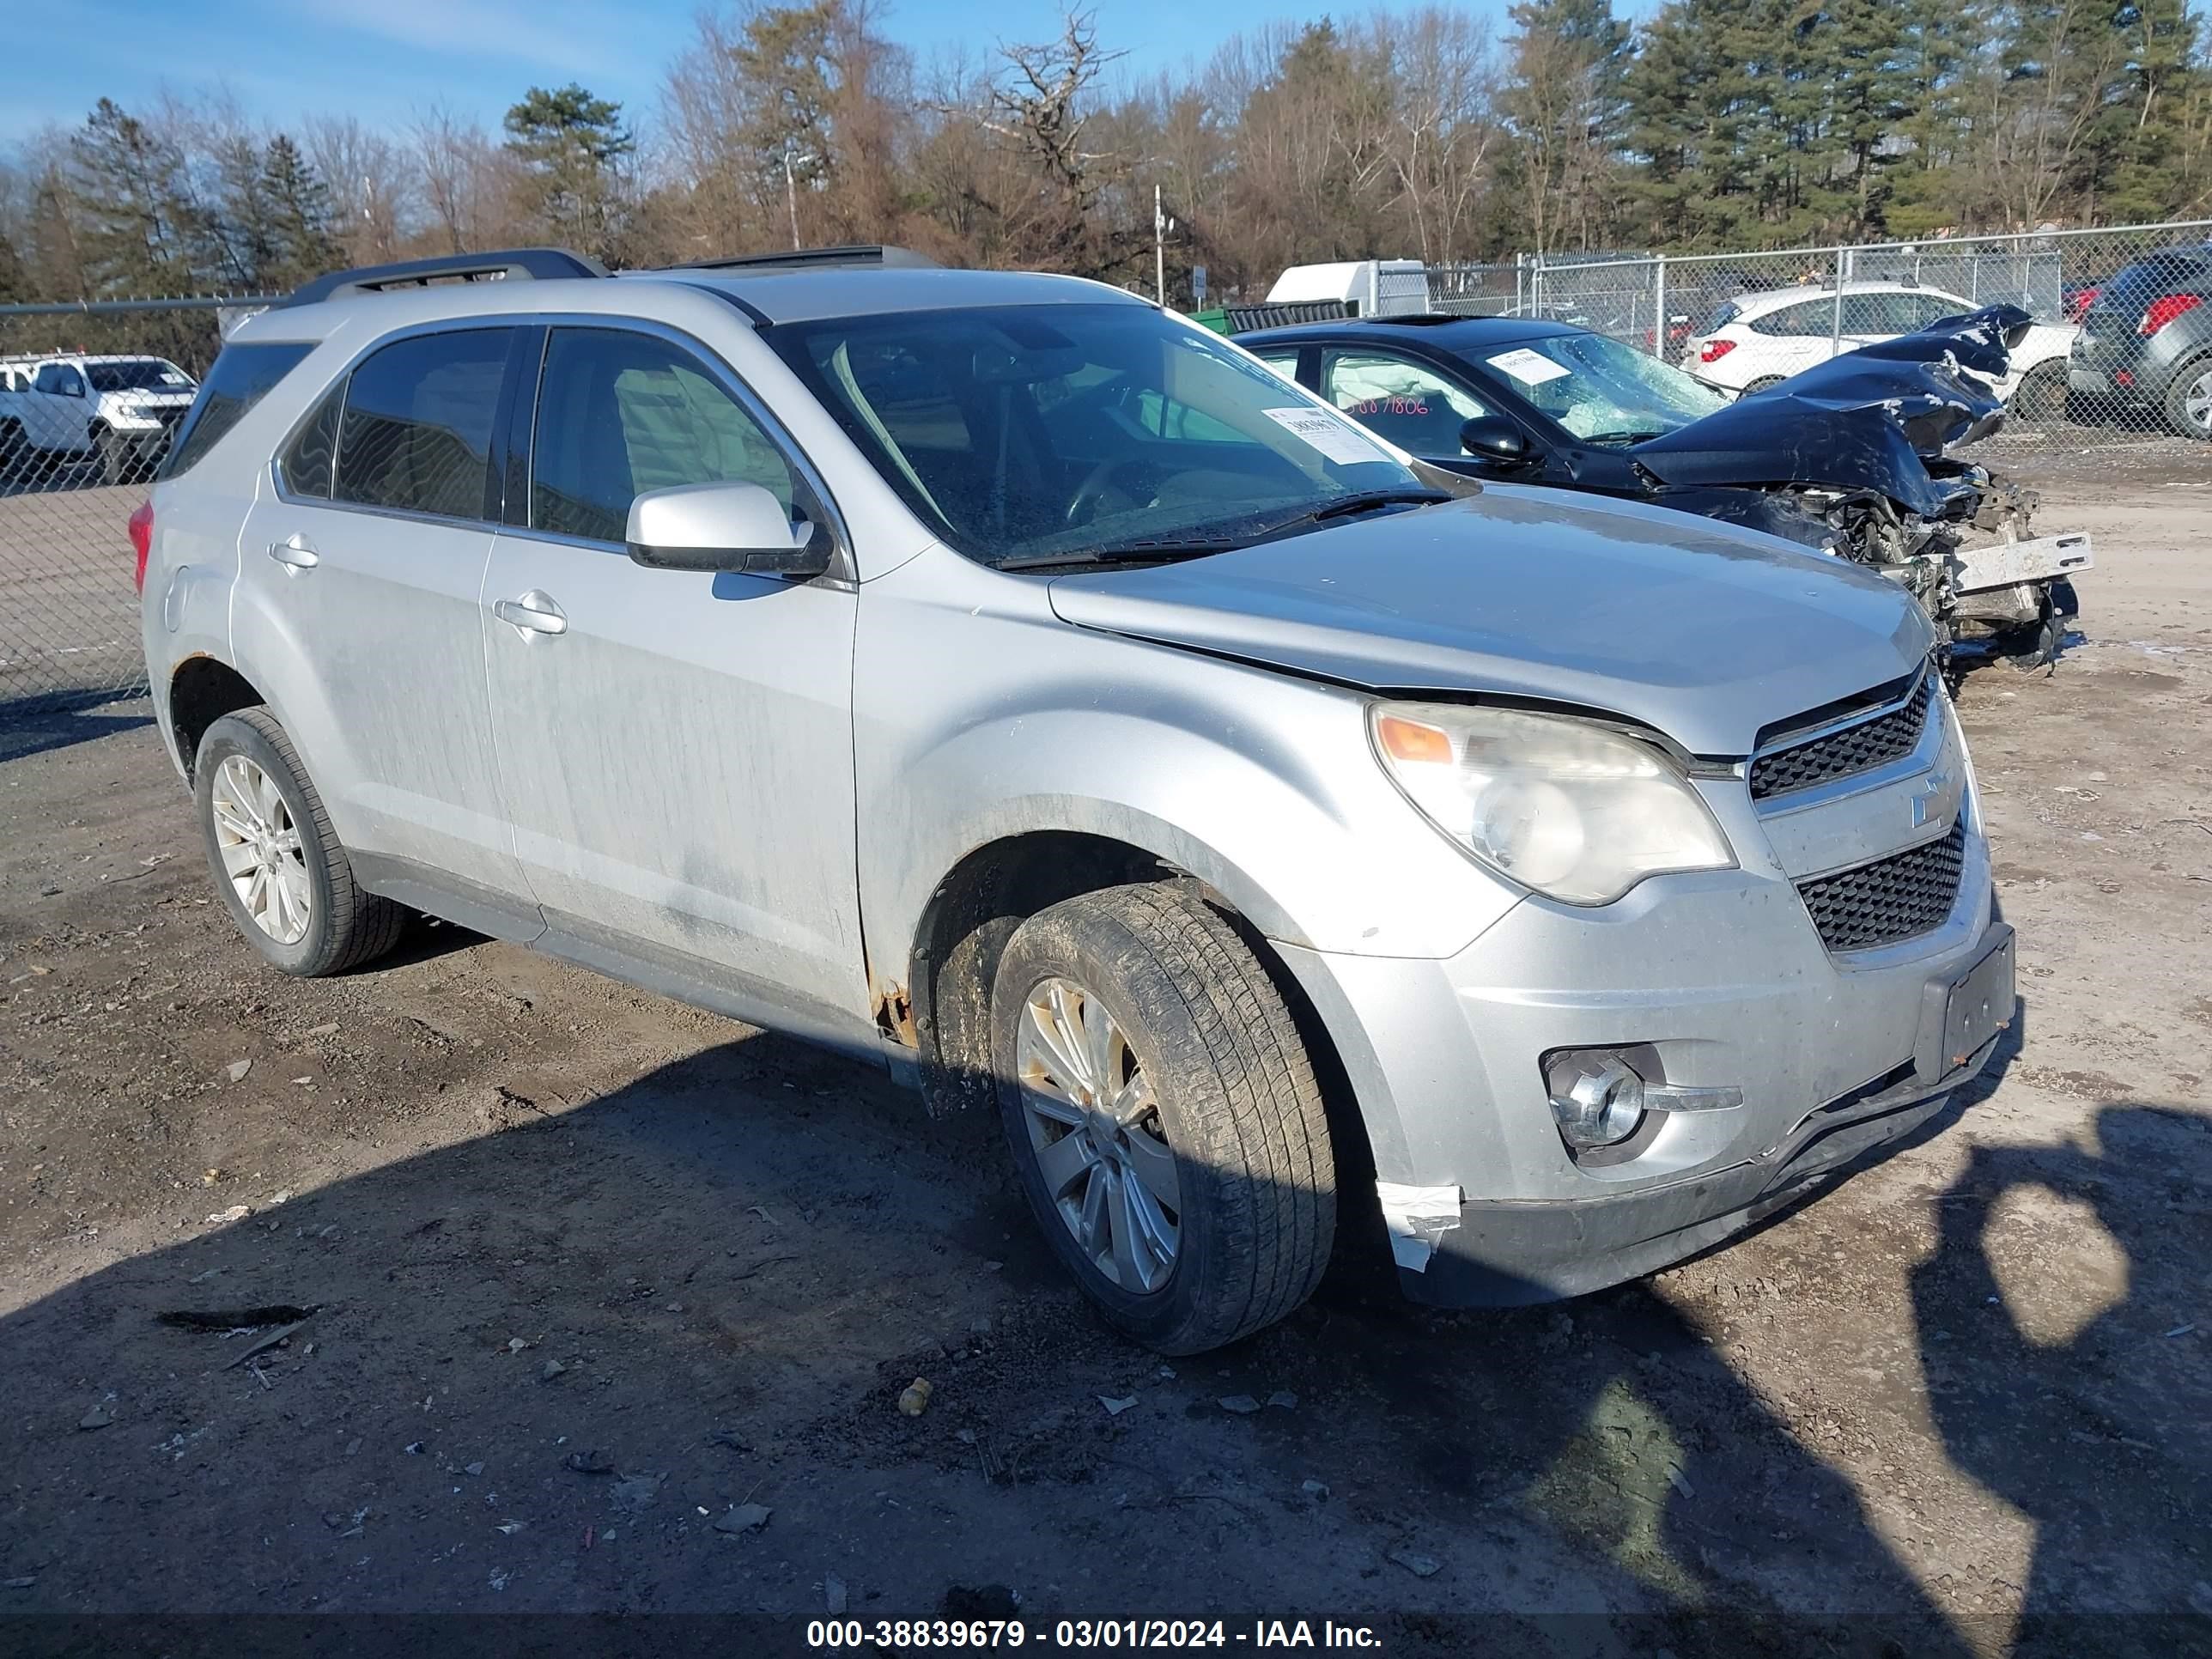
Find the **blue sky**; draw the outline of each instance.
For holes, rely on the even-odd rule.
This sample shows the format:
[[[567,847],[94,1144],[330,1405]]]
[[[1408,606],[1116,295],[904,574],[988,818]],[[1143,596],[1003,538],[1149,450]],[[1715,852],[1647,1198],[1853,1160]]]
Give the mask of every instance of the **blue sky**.
[[[226,88],[252,116],[286,125],[311,112],[351,113],[378,125],[403,125],[415,111],[439,102],[493,124],[528,85],[579,81],[649,123],[665,65],[691,40],[698,0],[632,0],[628,5],[572,0],[0,0],[1,28],[17,70],[0,105],[0,141],[20,138],[50,121],[75,125],[102,94],[129,106],[149,103],[164,87],[186,95]],[[1314,0],[1217,0],[1196,14],[1177,0],[1097,0],[1102,44],[1129,50],[1122,73],[1148,74],[1206,56],[1227,35],[1280,17],[1317,15],[1330,8]],[[884,26],[926,59],[939,51],[987,54],[995,41],[1048,39],[1059,27],[1056,0],[895,0]],[[1474,0],[1474,9],[1502,19],[1504,0]],[[1363,3],[1334,7],[1340,15],[1368,10]]]

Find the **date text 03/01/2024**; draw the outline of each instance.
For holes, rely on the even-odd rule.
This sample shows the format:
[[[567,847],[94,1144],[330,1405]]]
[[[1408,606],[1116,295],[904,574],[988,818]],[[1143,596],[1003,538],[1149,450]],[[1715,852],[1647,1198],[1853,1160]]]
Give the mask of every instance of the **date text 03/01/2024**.
[[[1219,1620],[1060,1620],[1033,1630],[1021,1619],[937,1620],[820,1620],[810,1621],[805,1637],[810,1648],[889,1650],[966,1648],[1020,1648],[1032,1643],[1064,1650],[1225,1648],[1234,1645],[1255,1649],[1290,1648],[1378,1649],[1382,1644],[1370,1626],[1302,1620],[1259,1620],[1241,1629]]]

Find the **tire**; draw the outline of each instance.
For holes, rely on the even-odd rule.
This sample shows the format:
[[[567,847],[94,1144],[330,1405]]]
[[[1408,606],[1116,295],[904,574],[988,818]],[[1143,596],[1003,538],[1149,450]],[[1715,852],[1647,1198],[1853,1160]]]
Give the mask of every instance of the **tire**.
[[[2067,410],[2069,400],[2068,371],[2063,361],[2052,360],[2036,365],[2025,374],[2006,405],[2008,416],[2017,422],[2043,423],[2055,420]]]
[[[397,944],[408,915],[402,905],[362,890],[317,793],[283,727],[262,707],[224,715],[208,728],[193,759],[195,807],[217,890],[243,936],[271,965],[291,975],[313,977],[344,973],[386,954]],[[241,883],[252,889],[252,848],[241,851],[238,827],[257,823],[272,833],[273,856],[293,866],[282,882],[265,877],[259,889],[262,915],[250,908]],[[305,916],[297,917],[294,904],[271,889],[304,895]],[[257,773],[277,799],[251,788]],[[242,866],[235,878],[228,864],[234,859]]]
[[[1777,375],[1768,375],[1756,378],[1747,385],[1740,394],[1740,398],[1747,398],[1764,392],[1780,383],[1784,377]]]
[[[129,441],[109,429],[103,427],[95,428],[91,434],[100,468],[101,483],[113,486],[131,482],[137,470],[137,457]]]
[[[1152,884],[1109,889],[1068,900],[1026,920],[1007,942],[991,994],[992,1045],[1004,1127],[1024,1194],[1053,1249],[1090,1299],[1121,1332],[1165,1355],[1185,1355],[1216,1348],[1284,1318],[1310,1297],[1330,1259],[1336,1208],[1334,1165],[1321,1091],[1291,1014],[1260,961],[1229,923],[1188,886]],[[1128,1106],[1115,1134],[1127,1151],[1099,1152],[1115,1100],[1057,1085],[1053,1073],[1073,1068],[1051,1060],[1036,1036],[1056,1017],[1053,986],[1077,993],[1057,1005],[1076,1029],[1090,1033],[1100,1012],[1121,1033],[1106,1045],[1112,1079]],[[1144,1205],[1154,1223],[1173,1224],[1171,1259],[1144,1247]],[[1090,1245],[1078,1239],[1091,1201],[1105,1225]],[[1164,1166],[1173,1203],[1158,1196]]]
[[[2212,356],[2204,356],[2183,364],[2170,380],[2161,402],[2167,423],[2181,435],[2202,441],[2212,441]]]

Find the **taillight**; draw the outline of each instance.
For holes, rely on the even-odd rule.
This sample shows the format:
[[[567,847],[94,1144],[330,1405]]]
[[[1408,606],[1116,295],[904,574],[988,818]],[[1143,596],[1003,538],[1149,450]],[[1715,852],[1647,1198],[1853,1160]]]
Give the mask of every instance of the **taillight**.
[[[1711,338],[1702,343],[1699,351],[1700,362],[1708,364],[1717,362],[1735,348],[1736,342],[1724,338]]]
[[[154,516],[150,498],[134,510],[128,521],[129,536],[136,553],[134,586],[143,592],[153,537]]]
[[[2071,320],[2080,320],[2094,304],[2101,289],[2097,287],[2091,287],[2078,292],[2067,308]]]
[[[2138,332],[2144,337],[2153,336],[2179,317],[2205,302],[2201,295],[2187,294],[2170,294],[2154,299],[2147,308],[2139,325]]]

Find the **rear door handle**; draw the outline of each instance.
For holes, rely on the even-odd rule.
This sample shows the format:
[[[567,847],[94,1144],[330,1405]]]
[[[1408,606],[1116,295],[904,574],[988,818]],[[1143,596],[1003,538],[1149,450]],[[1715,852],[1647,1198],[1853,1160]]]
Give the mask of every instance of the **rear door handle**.
[[[539,590],[532,590],[516,599],[496,600],[492,608],[495,617],[523,631],[548,635],[564,634],[568,625],[565,614],[550,597]]]
[[[276,562],[296,569],[312,568],[319,562],[319,555],[303,535],[295,533],[268,548],[269,556]]]

